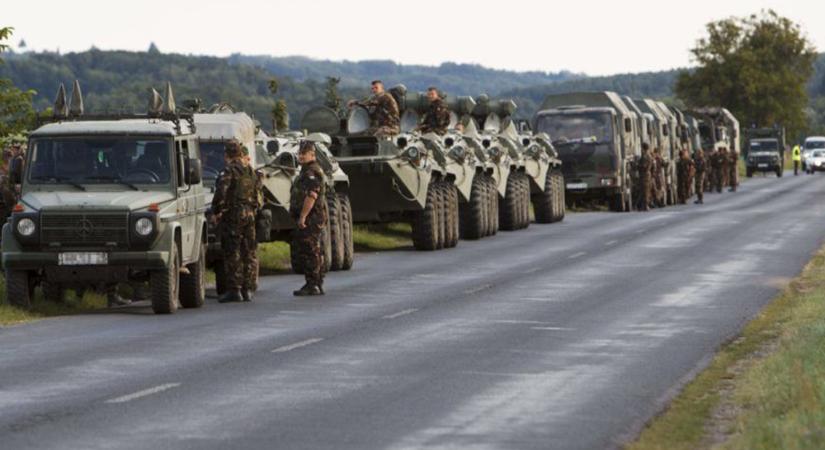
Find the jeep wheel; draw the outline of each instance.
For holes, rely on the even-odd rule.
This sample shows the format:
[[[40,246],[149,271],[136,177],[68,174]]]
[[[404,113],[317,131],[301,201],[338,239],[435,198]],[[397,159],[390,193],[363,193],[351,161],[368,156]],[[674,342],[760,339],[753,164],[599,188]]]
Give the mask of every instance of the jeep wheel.
[[[10,305],[26,309],[30,308],[33,297],[33,291],[31,288],[30,276],[28,271],[12,270],[5,270],[6,288],[6,300]]]
[[[459,214],[460,236],[462,239],[475,240],[482,237],[484,225],[484,210],[489,206],[485,203],[484,188],[485,181],[483,175],[477,175],[473,180],[469,202],[459,204]]]
[[[178,299],[180,275],[178,253],[177,245],[173,245],[169,255],[169,267],[162,270],[158,270],[150,272],[150,281],[152,310],[157,314],[170,314],[175,312],[179,305]]]
[[[200,249],[198,260],[186,266],[190,273],[181,275],[180,280],[180,303],[183,308],[199,308],[203,306],[205,297],[205,263],[206,245],[202,243]]]
[[[342,227],[341,210],[340,200],[335,192],[327,191],[327,199],[331,248],[331,257],[330,268],[334,271],[341,270],[344,263],[344,248],[345,244]]]
[[[354,259],[353,228],[351,204],[348,195],[344,193],[338,193],[341,215],[341,225],[344,244],[344,256],[341,267],[341,270],[349,270],[353,267]]]
[[[412,222],[412,237],[414,248],[421,251],[431,251],[437,249],[439,212],[437,206],[438,199],[437,190],[433,181],[428,187],[425,206],[422,210],[415,212]]]
[[[53,303],[60,304],[64,303],[65,299],[64,291],[63,286],[57,283],[49,282],[45,280],[40,283],[44,299],[48,301]]]

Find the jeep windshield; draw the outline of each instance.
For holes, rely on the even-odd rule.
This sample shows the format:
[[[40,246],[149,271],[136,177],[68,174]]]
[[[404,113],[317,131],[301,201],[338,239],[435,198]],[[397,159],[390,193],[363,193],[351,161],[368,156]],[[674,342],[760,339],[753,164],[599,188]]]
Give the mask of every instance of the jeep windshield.
[[[171,150],[172,146],[171,140],[159,138],[94,137],[58,137],[36,139],[32,141],[27,179],[30,184],[67,184],[84,189],[87,185],[102,184],[119,184],[136,190],[138,185],[168,185],[170,181]]]
[[[778,151],[778,142],[775,140],[755,140],[750,142],[750,151]]]
[[[225,151],[225,142],[217,141],[210,142],[201,140],[200,145],[201,155],[203,162],[203,179],[205,184],[210,185],[214,185],[218,176],[225,166],[225,161],[224,157]]]
[[[571,142],[607,143],[612,142],[613,136],[612,116],[608,113],[586,113],[576,114],[562,113],[560,114],[548,114],[539,116],[536,125],[537,133],[546,132],[553,140],[554,144],[560,144]]]

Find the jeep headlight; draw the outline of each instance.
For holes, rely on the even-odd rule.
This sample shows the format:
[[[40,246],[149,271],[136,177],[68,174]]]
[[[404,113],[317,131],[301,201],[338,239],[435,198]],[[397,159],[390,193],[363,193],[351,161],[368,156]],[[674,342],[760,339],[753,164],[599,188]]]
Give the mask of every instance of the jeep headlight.
[[[142,237],[146,237],[150,235],[154,230],[154,226],[153,221],[146,217],[142,217],[135,221],[135,232]]]
[[[36,225],[34,221],[30,218],[26,217],[19,220],[17,224],[17,230],[20,235],[26,237],[31,237],[35,233],[36,229]]]

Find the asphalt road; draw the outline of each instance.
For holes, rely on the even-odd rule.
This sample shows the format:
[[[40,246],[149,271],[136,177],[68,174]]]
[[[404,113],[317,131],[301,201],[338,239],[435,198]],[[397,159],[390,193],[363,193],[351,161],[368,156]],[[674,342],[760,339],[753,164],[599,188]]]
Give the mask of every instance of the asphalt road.
[[[303,281],[292,275],[266,277],[254,304],[217,305],[213,298],[204,309],[156,317],[144,306],[0,328],[0,448],[96,448],[473,449],[587,449],[613,447],[632,437],[696,371],[803,267],[825,237],[825,176],[786,177],[753,178],[734,194],[708,195],[704,206],[677,206],[647,213],[571,213],[562,224],[538,226],[476,242],[462,241],[456,249],[432,253],[401,251],[359,256],[354,271],[329,275],[324,298],[297,299],[290,295]]]

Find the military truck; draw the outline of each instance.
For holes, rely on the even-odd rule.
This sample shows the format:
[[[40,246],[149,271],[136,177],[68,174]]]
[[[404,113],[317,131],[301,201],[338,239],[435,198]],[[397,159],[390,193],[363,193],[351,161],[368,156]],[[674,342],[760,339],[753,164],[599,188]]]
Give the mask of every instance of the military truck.
[[[663,161],[663,167],[659,169],[662,173],[658,176],[665,181],[662,185],[657,185],[654,197],[654,202],[661,207],[674,204],[676,199],[676,158],[674,154],[675,148],[674,139],[676,124],[676,119],[664,105],[651,99],[635,99],[634,101],[644,113],[649,114],[652,119],[653,130],[651,144],[651,149],[658,149]]]
[[[566,185],[566,198],[568,202],[593,199],[607,202],[613,211],[629,211],[633,209],[632,184],[633,161],[639,156],[640,145],[638,140],[641,135],[630,111],[622,99],[614,91],[556,94],[547,96],[533,119],[533,131],[550,136],[562,162],[561,167]]]
[[[740,136],[739,122],[727,109],[719,107],[704,107],[696,108],[687,112],[700,121],[700,132],[703,149],[707,151],[715,150],[722,147],[732,149],[741,155],[741,148],[739,140]]]
[[[756,172],[774,172],[778,178],[783,175],[784,165],[785,131],[783,128],[752,128],[745,130],[745,150],[746,176],[750,178]]]
[[[7,302],[22,307],[30,306],[35,287],[39,285],[46,299],[61,303],[67,289],[81,290],[124,282],[150,283],[152,311],[159,314],[174,313],[179,307],[196,308],[203,306],[206,243],[205,196],[201,176],[201,162],[193,117],[177,112],[171,86],[166,84],[166,101],[153,89],[149,112],[144,115],[85,115],[79,83],[75,81],[69,106],[61,84],[55,104],[54,115],[30,134],[29,149],[25,164],[13,167],[11,175],[21,186],[21,198],[2,230],[2,261],[5,272]]]
[[[330,150],[349,177],[354,222],[374,223],[396,221],[411,222],[413,246],[418,250],[437,250],[458,245],[459,199],[454,181],[448,169],[448,151],[441,145],[438,135],[426,137],[414,132],[409,121],[405,121],[405,128],[396,136],[376,137],[369,133],[371,123],[368,110],[357,105],[350,110],[346,118],[341,120],[337,112],[327,107],[312,108],[303,116],[301,128],[313,133],[323,133],[331,136]],[[402,85],[388,90],[401,107],[405,104],[406,90]]]
[[[316,156],[326,173],[329,226],[325,228],[322,239],[328,270],[348,270],[353,263],[352,224],[349,212],[348,178],[339,168],[326,147],[329,137],[320,136],[304,136],[300,133],[291,133],[278,137],[270,137],[258,128],[251,117],[242,112],[236,112],[229,104],[221,103],[210,108],[211,113],[193,114],[204,162],[204,183],[209,189],[206,203],[210,207],[217,177],[224,168],[224,147],[229,140],[236,140],[249,149],[250,162],[261,178],[263,186],[264,206],[256,219],[256,234],[259,242],[283,241],[291,243],[291,231],[296,227],[289,213],[289,203],[292,183],[298,172],[297,148],[301,139],[309,139],[316,143]],[[216,289],[219,294],[224,292],[225,276],[218,230],[213,221],[209,220],[209,233],[207,259],[208,266],[214,269],[216,274]],[[291,251],[292,269],[300,274],[303,270],[297,256]],[[207,217],[212,216],[209,209]]]

